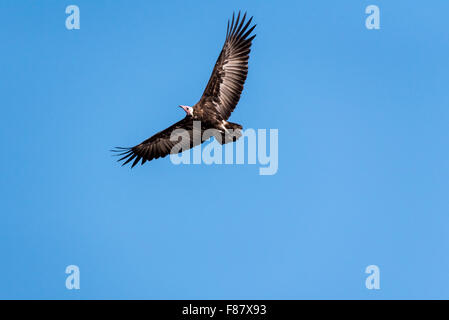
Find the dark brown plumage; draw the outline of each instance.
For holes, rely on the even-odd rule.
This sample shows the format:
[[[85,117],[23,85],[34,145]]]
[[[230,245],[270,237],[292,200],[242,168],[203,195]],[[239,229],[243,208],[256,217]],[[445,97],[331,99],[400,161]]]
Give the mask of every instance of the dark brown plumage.
[[[193,147],[207,140],[211,135],[202,137],[205,130],[210,129],[216,129],[214,135],[219,142],[226,143],[234,141],[240,137],[242,126],[227,121],[239,101],[248,72],[248,62],[251,44],[255,35],[250,36],[256,25],[251,26],[252,17],[246,23],[246,12],[241,19],[239,11],[236,19],[233,13],[232,21],[228,23],[226,38],[221,52],[218,58],[204,92],[199,102],[192,107],[181,106],[187,113],[186,117],[176,123],[139,144],[131,148],[118,148],[114,150],[121,157],[118,161],[124,161],[123,165],[132,162],[132,168],[141,160],[141,164],[174,153],[178,153]],[[174,142],[170,138],[176,129],[184,129],[184,139],[180,138]],[[201,121],[201,131],[198,135],[203,138],[194,140],[194,121]],[[179,141],[183,141],[182,145],[175,146]]]

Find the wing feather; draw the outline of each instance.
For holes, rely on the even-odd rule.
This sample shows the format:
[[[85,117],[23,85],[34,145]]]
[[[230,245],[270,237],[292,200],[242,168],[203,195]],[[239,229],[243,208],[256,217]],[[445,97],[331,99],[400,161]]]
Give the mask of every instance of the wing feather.
[[[198,145],[202,141],[194,141],[193,136],[193,120],[189,117],[185,117],[185,118],[149,138],[136,146],[129,148],[118,147],[112,151],[117,153],[118,156],[122,156],[118,161],[124,161],[122,165],[126,165],[132,161],[131,167],[136,166],[141,159],[142,166],[146,161],[150,161],[162,157],[162,158],[172,153],[179,153]],[[171,134],[178,129],[183,129],[183,137],[179,137],[178,141],[174,141]],[[182,143],[178,148],[173,148],[177,143]]]
[[[227,120],[239,101],[248,72],[248,63],[251,45],[255,35],[250,36],[256,25],[250,26],[253,18],[251,17],[245,24],[246,16],[246,12],[241,19],[239,11],[236,20],[234,13],[231,22],[228,21],[226,39],[221,52],[214,67],[210,78],[203,95],[197,105],[206,110],[219,114],[223,119]]]

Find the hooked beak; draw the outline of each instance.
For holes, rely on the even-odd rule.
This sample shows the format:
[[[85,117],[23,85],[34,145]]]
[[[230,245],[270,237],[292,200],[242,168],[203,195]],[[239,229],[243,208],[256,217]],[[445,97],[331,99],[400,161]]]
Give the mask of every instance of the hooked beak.
[[[187,114],[189,114],[189,110],[188,106],[180,105],[178,106],[183,109],[186,113]]]

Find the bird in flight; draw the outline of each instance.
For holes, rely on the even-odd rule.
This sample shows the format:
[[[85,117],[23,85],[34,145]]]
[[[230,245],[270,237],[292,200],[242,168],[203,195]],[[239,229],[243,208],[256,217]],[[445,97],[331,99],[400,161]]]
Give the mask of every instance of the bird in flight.
[[[205,141],[214,136],[217,141],[222,144],[236,141],[241,135],[242,126],[238,124],[227,121],[239,101],[248,72],[248,64],[250,48],[255,35],[251,35],[256,25],[251,26],[252,16],[246,23],[246,12],[241,18],[240,11],[235,19],[234,13],[230,22],[228,19],[226,38],[207,85],[200,100],[193,106],[179,105],[186,113],[186,117],[137,145],[130,148],[117,147],[114,151],[121,157],[118,161],[124,161],[122,165],[132,162],[131,168],[141,161],[142,166],[145,162],[172,154],[181,152],[191,148]],[[195,138],[195,130],[200,131],[199,139]],[[174,132],[184,132],[175,137]]]

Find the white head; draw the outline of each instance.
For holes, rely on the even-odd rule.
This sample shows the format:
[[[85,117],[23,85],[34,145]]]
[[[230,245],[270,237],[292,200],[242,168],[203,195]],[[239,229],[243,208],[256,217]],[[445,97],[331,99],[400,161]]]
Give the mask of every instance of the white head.
[[[193,116],[193,108],[189,106],[181,105],[178,106],[180,107],[185,111],[187,115],[192,116]]]

